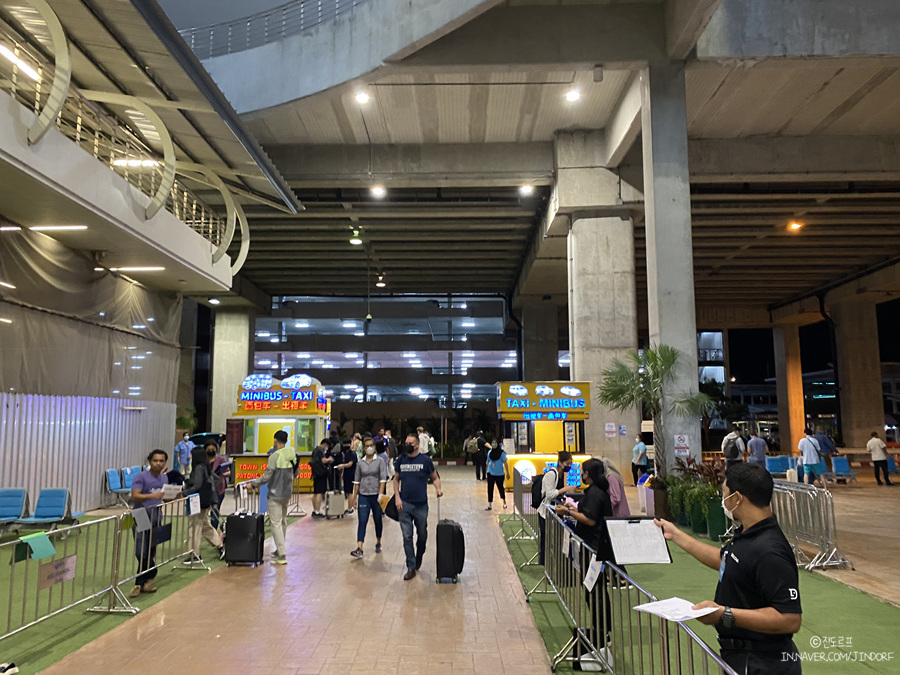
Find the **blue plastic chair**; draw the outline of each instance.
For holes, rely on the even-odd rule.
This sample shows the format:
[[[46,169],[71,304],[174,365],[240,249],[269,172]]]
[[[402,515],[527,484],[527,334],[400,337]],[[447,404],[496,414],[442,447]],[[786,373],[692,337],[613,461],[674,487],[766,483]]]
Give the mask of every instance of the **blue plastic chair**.
[[[895,460],[892,456],[888,456],[887,464],[888,468],[888,473],[893,474],[897,473],[897,469]]]
[[[842,479],[851,480],[858,485],[857,473],[851,471],[848,458],[843,456],[832,456],[832,465],[833,471],[828,474],[828,477],[834,479]]]
[[[134,478],[141,470],[139,466],[133,466],[133,467],[122,468],[123,481],[123,485],[122,487],[126,489],[130,492],[132,484]]]
[[[85,512],[71,512],[71,498],[68,490],[63,488],[46,488],[41,490],[34,511],[30,517],[17,518],[15,525],[50,525],[51,530],[62,524],[73,524]]]
[[[12,529],[15,522],[21,518],[26,517],[28,513],[28,501],[27,490],[20,488],[6,488],[0,490],[0,532],[8,529]]]
[[[115,496],[116,500],[126,507],[129,507],[128,498],[131,493],[131,489],[123,486],[122,480],[118,469],[107,469],[105,473],[108,491]]]

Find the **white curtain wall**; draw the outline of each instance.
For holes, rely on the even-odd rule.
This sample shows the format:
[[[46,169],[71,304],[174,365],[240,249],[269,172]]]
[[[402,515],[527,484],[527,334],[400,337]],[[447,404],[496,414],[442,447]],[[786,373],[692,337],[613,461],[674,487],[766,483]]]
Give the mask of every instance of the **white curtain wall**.
[[[133,397],[114,398],[0,394],[0,487],[26,487],[33,508],[41,488],[65,487],[71,491],[74,511],[96,509],[104,503],[105,469],[144,464],[150,450],[161,447],[171,455],[176,406],[172,404],[140,400]]]

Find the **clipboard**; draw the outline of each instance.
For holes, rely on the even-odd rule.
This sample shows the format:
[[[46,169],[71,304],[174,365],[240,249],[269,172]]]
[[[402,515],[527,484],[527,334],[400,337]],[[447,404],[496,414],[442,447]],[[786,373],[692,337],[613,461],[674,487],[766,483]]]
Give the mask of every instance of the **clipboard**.
[[[665,538],[662,529],[655,525],[652,517],[609,517],[605,519],[617,565],[646,564],[667,564],[673,561]]]

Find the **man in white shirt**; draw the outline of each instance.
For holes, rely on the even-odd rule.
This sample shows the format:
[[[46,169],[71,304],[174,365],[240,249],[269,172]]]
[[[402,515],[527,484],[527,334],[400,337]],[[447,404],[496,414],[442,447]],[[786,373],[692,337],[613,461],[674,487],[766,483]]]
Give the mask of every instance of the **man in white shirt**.
[[[746,448],[743,440],[739,433],[740,429],[737,425],[733,425],[731,432],[725,436],[722,442],[721,447],[727,466],[742,462]]]
[[[879,437],[877,432],[872,432],[871,438],[867,444],[867,450],[871,453],[874,466],[875,477],[878,485],[894,485],[890,479],[888,469],[888,457],[885,451],[887,446]],[[885,481],[883,484],[879,475],[880,470],[883,474]]]
[[[573,459],[571,454],[567,451],[562,451],[558,454],[557,467],[549,470],[543,474],[541,491],[542,499],[538,509],[540,535],[539,558],[539,564],[544,566],[545,552],[545,523],[547,512],[552,500],[559,496],[577,490],[574,486],[566,485],[566,476],[572,465]],[[538,480],[537,476],[533,480]]]
[[[820,477],[824,470],[824,463],[821,459],[818,441],[814,437],[811,429],[807,428],[804,430],[805,436],[798,444],[798,449],[802,456],[804,476],[809,484],[813,484],[817,481],[821,482]]]

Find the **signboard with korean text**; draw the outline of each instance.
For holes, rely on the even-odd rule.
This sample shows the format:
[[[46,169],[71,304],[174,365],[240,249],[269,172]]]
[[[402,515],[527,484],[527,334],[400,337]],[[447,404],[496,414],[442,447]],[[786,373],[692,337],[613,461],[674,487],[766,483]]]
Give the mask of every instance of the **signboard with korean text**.
[[[497,410],[503,420],[524,421],[576,421],[588,419],[591,410],[590,382],[575,382],[553,381],[551,382],[503,382],[498,384]]]

